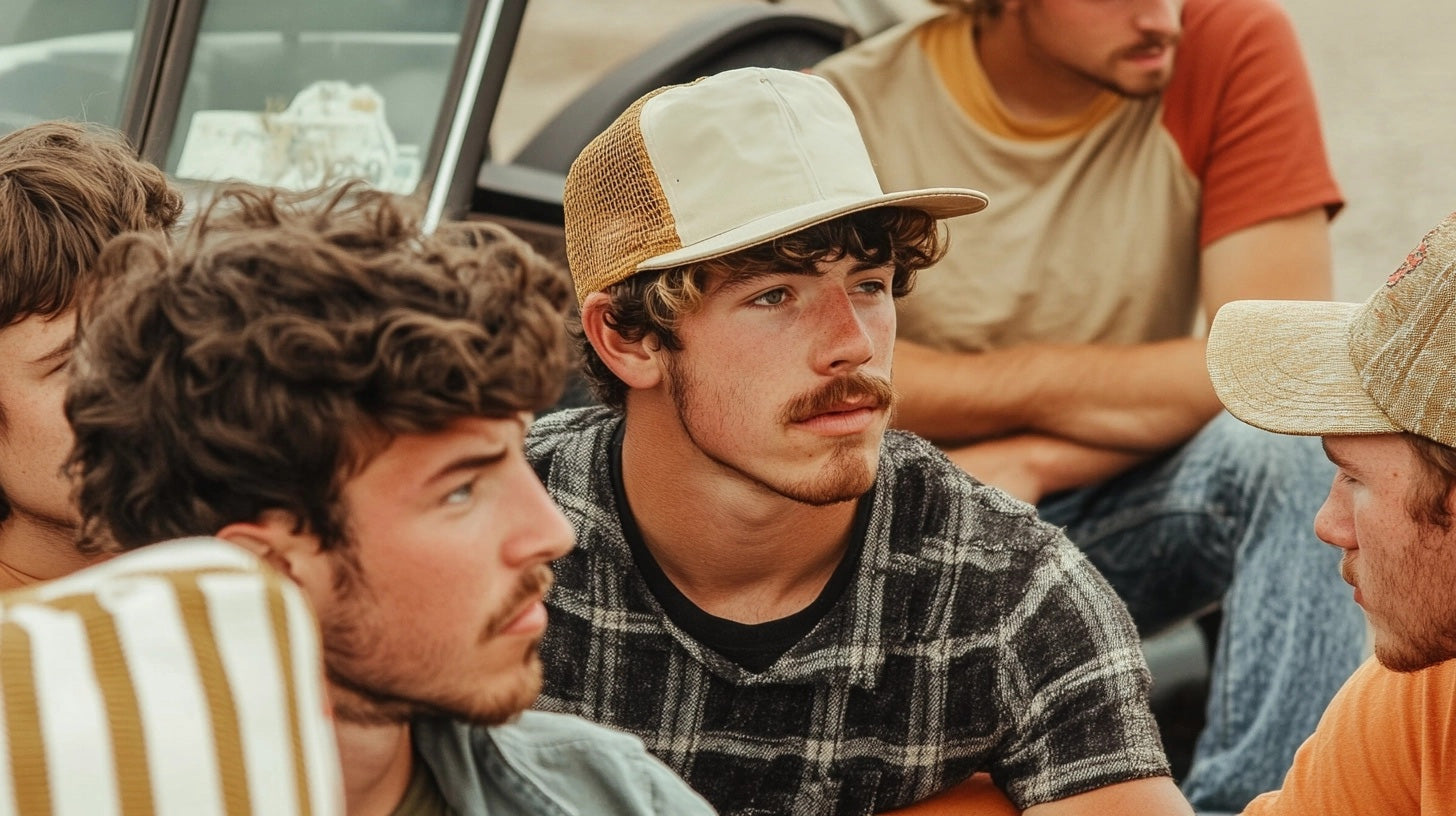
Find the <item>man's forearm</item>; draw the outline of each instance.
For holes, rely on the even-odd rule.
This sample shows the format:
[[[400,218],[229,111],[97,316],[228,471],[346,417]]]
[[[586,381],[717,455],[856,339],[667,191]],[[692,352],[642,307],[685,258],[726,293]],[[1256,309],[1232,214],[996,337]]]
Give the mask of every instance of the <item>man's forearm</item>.
[[[947,456],[960,467],[983,482],[999,488],[1034,505],[1051,493],[1100,483],[1147,459],[1149,455],[1086,445],[1063,438],[1037,434],[1017,434],[946,450]]]
[[[904,341],[897,341],[894,380],[902,399],[895,424],[948,446],[1016,432],[1041,432],[1097,447],[1146,453],[1166,449],[1187,440],[1220,409],[1204,368],[1202,339],[1188,338],[1136,345],[1032,345],[980,353],[941,352]]]

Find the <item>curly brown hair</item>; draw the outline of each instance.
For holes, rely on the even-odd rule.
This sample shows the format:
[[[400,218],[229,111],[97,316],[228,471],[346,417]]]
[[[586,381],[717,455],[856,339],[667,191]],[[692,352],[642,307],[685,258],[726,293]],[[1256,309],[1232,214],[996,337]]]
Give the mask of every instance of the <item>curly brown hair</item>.
[[[676,330],[680,320],[700,306],[711,281],[721,285],[770,272],[813,271],[819,262],[833,262],[846,257],[873,265],[893,265],[892,294],[898,298],[912,291],[916,273],[940,260],[947,247],[936,220],[921,210],[885,206],[848,215],[724,256],[651,273],[640,273],[604,290],[611,300],[605,318],[607,325],[631,343],[650,336],[671,352],[682,349]],[[604,363],[583,334],[573,326],[584,372],[596,398],[619,411],[624,407],[628,386]]]
[[[460,417],[504,417],[545,407],[559,396],[569,359],[562,314],[573,300],[568,278],[503,227],[480,223],[443,225],[435,234],[422,235],[415,204],[351,184],[304,196],[243,188],[221,191],[172,251],[151,236],[129,234],[106,248],[99,265],[128,274],[105,292],[81,328],[65,409],[77,437],[68,465],[76,480],[84,550],[129,549],[174,537],[213,534],[231,522],[255,520],[267,510],[285,510],[328,548],[347,550],[342,485],[395,435],[436,431]]]

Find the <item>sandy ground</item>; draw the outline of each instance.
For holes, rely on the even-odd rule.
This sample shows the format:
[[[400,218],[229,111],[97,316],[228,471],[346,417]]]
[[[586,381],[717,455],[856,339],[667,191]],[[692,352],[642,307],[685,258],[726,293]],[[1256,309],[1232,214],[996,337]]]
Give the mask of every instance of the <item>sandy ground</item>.
[[[1456,162],[1441,158],[1440,145],[1456,148],[1456,111],[1445,106],[1441,92],[1456,74],[1456,51],[1444,35],[1456,29],[1456,5],[1434,0],[1394,0],[1378,5],[1317,0],[1283,0],[1302,41],[1320,101],[1329,152],[1349,205],[1333,225],[1337,298],[1360,301],[1390,272],[1428,229],[1456,207]],[[509,156],[547,118],[598,75],[686,21],[735,0],[532,0],[492,141],[497,156]],[[842,21],[834,0],[784,0],[782,5]],[[922,0],[890,0],[901,13],[920,13],[926,7]]]

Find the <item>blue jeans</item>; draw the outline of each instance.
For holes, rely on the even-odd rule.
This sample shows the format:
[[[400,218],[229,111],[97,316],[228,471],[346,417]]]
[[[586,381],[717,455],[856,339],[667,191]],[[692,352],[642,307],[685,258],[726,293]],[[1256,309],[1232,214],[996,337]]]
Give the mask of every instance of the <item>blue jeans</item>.
[[[1252,428],[1223,412],[1180,449],[1098,486],[1055,494],[1038,506],[1041,516],[1065,529],[1126,602],[1141,632],[1148,635],[1221,601],[1223,617],[1213,664],[1205,727],[1199,737],[1183,791],[1197,809],[1239,811],[1257,794],[1280,787],[1297,746],[1313,731],[1328,701],[1365,656],[1366,629],[1363,616],[1338,572],[1339,551],[1319,541],[1312,533],[1312,522],[1327,493],[1334,472],[1315,439],[1275,435]]]

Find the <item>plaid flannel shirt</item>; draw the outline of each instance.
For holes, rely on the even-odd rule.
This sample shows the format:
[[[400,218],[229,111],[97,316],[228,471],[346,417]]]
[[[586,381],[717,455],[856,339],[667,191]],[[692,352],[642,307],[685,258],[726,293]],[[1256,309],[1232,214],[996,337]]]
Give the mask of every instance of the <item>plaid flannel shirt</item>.
[[[620,415],[599,407],[557,413],[538,421],[527,440],[527,454],[577,532],[577,548],[555,564],[558,581],[547,599],[551,619],[542,648],[546,685],[537,707],[581,716],[632,732],[724,814],[867,814],[914,803],[986,769],[1020,809],[1122,781],[1169,773],[1147,696],[1150,680],[1132,621],[1116,594],[1060,531],[1038,520],[1033,508],[968,478],[927,442],[906,433],[890,432],[883,444],[869,528],[855,581],[819,624],[766,671],[752,674],[695,641],[667,619],[634,565],[616,509],[608,459]]]

